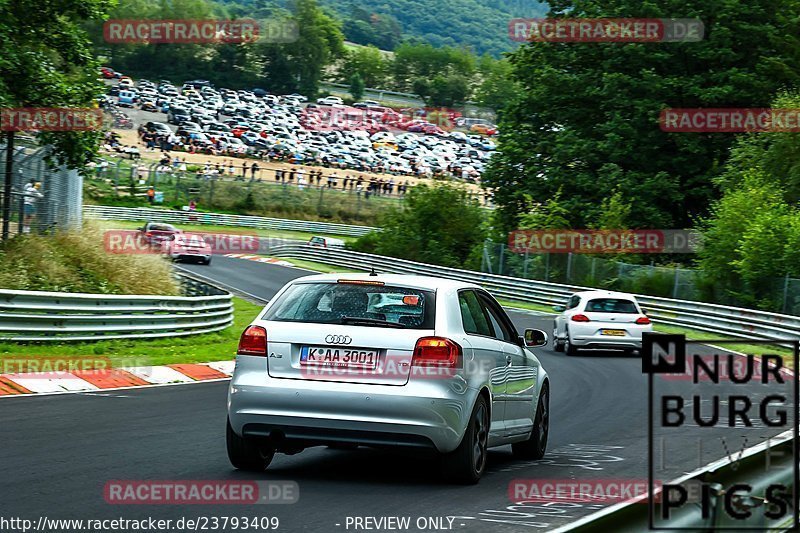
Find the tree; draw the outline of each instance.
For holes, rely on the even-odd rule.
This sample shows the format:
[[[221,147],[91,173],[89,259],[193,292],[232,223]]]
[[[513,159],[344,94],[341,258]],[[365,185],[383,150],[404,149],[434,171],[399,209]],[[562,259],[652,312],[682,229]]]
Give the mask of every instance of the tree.
[[[488,55],[483,55],[478,61],[478,70],[481,80],[475,89],[474,99],[481,105],[496,110],[501,110],[512,101],[518,97],[521,89],[519,84],[513,76],[513,68],[510,62],[506,59],[497,60]]]
[[[97,80],[98,64],[92,52],[90,40],[82,25],[86,19],[101,19],[108,11],[110,4],[109,0],[66,0],[56,3],[43,3],[30,0],[13,0],[0,4],[0,108],[27,107],[91,107],[102,92],[102,84]],[[100,133],[96,131],[82,132],[42,133],[38,135],[41,142],[52,146],[54,158],[72,168],[82,168],[96,153]],[[6,136],[8,150],[3,208],[3,238],[7,237],[10,214],[10,198],[13,144],[13,132]]]
[[[359,73],[366,87],[383,87],[386,79],[387,63],[379,49],[373,46],[359,46],[346,51],[339,68],[339,79],[343,82],[348,83],[352,77],[354,73]]]
[[[468,50],[450,47],[436,48],[429,44],[402,43],[395,51],[394,60],[392,64],[392,73],[397,90],[409,90],[418,80],[431,81],[437,76],[444,78],[459,76],[468,80],[475,72],[475,57]]]
[[[733,297],[737,303],[775,309],[782,294],[782,280],[784,276],[800,277],[800,209],[797,202],[798,184],[795,167],[798,151],[796,138],[790,133],[762,133],[741,136],[731,150],[731,155],[718,181],[723,194],[722,198],[713,204],[710,216],[702,220],[698,225],[703,234],[703,246],[699,252],[698,261],[709,295],[718,298]],[[781,93],[773,104],[773,108],[795,107],[800,100],[800,93]]]
[[[755,0],[751,2],[716,2],[689,0],[680,4],[680,13],[706,21],[706,36],[702,42],[670,43],[528,43],[510,56],[515,78],[522,88],[522,95],[512,101],[501,121],[500,153],[492,162],[482,181],[495,190],[495,198],[504,213],[504,223],[513,227],[529,193],[542,203],[561,188],[572,225],[586,227],[598,221],[603,201],[617,188],[636,201],[628,220],[632,227],[649,228],[690,227],[693,217],[706,213],[716,194],[712,179],[718,175],[734,138],[729,134],[664,133],[657,124],[663,108],[766,107],[780,86],[798,82],[798,0]],[[671,17],[676,13],[664,2],[577,0],[552,0],[550,17]]]
[[[264,74],[271,89],[280,92],[290,92],[297,91],[309,97],[316,96],[324,69],[336,58],[344,54],[343,37],[339,22],[327,15],[320,9],[315,0],[295,0],[292,9],[299,31],[299,38],[293,43],[268,43],[264,45],[263,56],[265,61]]]
[[[462,267],[483,241],[485,234],[482,212],[477,201],[470,198],[466,191],[444,184],[432,187],[417,185],[406,195],[404,208],[388,215],[382,224],[382,232],[361,237],[354,245],[355,250],[453,267]]]
[[[350,79],[350,84],[349,91],[354,100],[360,100],[363,96],[365,88],[364,80],[363,80],[358,72],[355,72]]]

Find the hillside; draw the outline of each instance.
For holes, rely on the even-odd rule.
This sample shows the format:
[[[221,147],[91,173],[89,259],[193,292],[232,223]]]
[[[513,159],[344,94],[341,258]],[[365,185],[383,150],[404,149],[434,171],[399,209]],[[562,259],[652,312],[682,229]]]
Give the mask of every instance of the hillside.
[[[510,18],[528,18],[544,16],[548,7],[536,0],[382,0],[378,2],[367,0],[318,0],[319,4],[342,21],[346,39],[358,44],[372,44],[383,50],[393,50],[402,40],[423,41],[436,46],[466,46],[479,55],[487,52],[497,57],[503,52],[513,50],[518,44],[509,39],[507,29]],[[216,0],[220,3],[226,4],[242,15],[262,15],[274,9],[287,7],[291,0]]]
[[[404,37],[421,39],[437,46],[468,46],[479,54],[486,52],[496,55],[514,48],[515,44],[509,39],[507,31],[509,19],[519,17],[532,17],[543,16],[547,10],[547,6],[534,0],[385,0],[373,3],[362,0],[320,0],[320,4],[334,10],[345,22],[345,33],[348,39],[360,43],[359,35],[352,35],[357,26],[353,21],[359,19],[373,26],[382,25],[381,16],[395,18]],[[369,14],[369,18],[364,21],[365,12]]]

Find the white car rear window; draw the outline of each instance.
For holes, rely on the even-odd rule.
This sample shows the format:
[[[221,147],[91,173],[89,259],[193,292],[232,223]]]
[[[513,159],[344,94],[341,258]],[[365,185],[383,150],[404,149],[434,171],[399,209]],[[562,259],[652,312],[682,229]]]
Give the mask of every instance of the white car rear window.
[[[607,298],[600,299],[591,299],[586,305],[585,311],[590,312],[614,313],[629,314],[638,314],[639,312],[633,301],[623,299]]]

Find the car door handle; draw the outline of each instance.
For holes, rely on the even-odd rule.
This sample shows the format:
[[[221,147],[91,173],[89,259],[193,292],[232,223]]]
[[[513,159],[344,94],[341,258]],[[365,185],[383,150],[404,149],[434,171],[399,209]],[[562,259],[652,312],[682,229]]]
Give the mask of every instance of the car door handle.
[[[507,355],[506,358],[506,364],[507,366],[511,366],[512,364],[512,359],[511,355]]]

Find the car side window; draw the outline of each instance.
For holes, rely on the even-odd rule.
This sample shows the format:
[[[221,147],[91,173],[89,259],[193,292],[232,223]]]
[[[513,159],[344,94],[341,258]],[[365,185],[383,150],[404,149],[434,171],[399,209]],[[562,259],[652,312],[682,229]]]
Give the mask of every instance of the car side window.
[[[474,291],[468,290],[459,292],[459,305],[461,313],[463,326],[466,333],[494,337],[492,328],[482,308],[479,300]]]
[[[576,295],[575,295],[570,298],[568,302],[567,309],[572,309],[577,307],[580,303],[580,297]]]
[[[515,343],[516,339],[516,333],[510,326],[502,315],[502,310],[498,309],[497,304],[488,296],[484,294],[480,294],[481,304],[489,318],[495,332],[495,338],[508,342]]]

